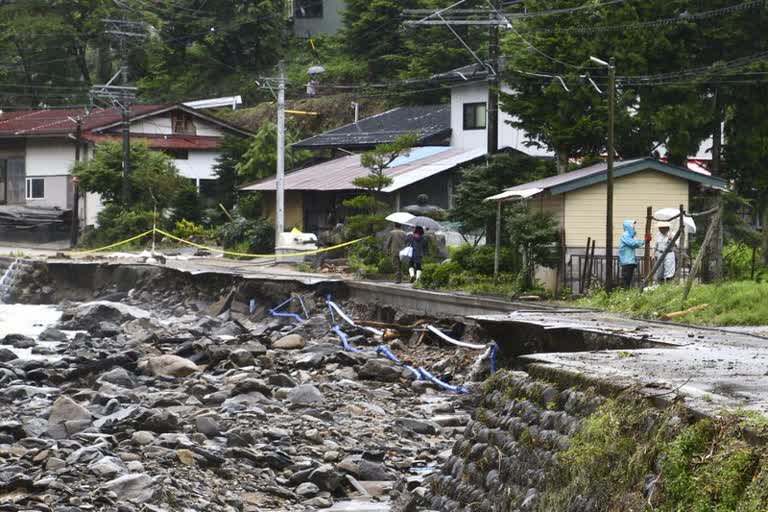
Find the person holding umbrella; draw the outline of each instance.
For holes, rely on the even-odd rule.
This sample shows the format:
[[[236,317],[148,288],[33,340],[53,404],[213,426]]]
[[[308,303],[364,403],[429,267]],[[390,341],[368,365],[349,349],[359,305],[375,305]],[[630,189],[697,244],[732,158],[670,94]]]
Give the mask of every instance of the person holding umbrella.
[[[385,253],[391,256],[396,275],[395,278],[395,283],[398,284],[402,282],[403,273],[402,268],[402,263],[400,257],[400,251],[406,247],[407,234],[401,229],[401,225],[398,223],[394,223],[394,227],[389,233],[384,244],[384,249]]]
[[[407,240],[408,246],[412,248],[412,252],[409,263],[409,270],[410,282],[418,282],[422,273],[422,259],[427,249],[427,242],[424,233],[424,229],[420,226],[416,226],[413,232],[407,236]]]

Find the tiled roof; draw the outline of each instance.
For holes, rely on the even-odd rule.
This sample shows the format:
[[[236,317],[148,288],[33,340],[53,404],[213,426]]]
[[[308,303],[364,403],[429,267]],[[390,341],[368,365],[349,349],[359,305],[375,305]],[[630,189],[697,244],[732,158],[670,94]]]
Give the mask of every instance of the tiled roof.
[[[332,148],[340,147],[347,148],[370,148],[378,144],[392,142],[397,136],[409,133],[417,133],[420,145],[432,145],[441,142],[437,139],[446,138],[450,133],[450,105],[428,105],[399,107],[323,133],[295,143],[292,147],[309,149]]]
[[[35,110],[27,110],[9,111],[0,113],[0,136],[57,136],[66,135],[75,131],[76,127],[76,117],[80,116],[83,120],[83,131],[89,131],[121,120],[121,112],[115,108],[95,108],[88,111],[83,107],[74,107],[72,108],[55,108]],[[131,110],[131,117],[142,115],[168,107],[168,105],[132,105]]]

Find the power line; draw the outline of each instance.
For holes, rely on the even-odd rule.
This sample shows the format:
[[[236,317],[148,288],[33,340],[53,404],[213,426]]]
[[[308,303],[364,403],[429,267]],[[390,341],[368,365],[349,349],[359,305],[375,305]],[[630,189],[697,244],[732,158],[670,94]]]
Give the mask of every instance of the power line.
[[[522,30],[529,32],[552,33],[598,33],[602,32],[634,30],[644,28],[658,26],[670,25],[689,22],[713,17],[734,12],[766,6],[767,0],[754,0],[751,1],[716,9],[694,13],[684,13],[676,17],[664,18],[656,20],[603,26],[587,26],[543,28],[529,27],[523,27]]]

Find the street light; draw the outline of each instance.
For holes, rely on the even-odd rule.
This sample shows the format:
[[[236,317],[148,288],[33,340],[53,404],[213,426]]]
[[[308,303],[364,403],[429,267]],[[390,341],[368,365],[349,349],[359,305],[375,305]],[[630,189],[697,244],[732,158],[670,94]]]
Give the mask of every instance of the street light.
[[[614,135],[615,113],[615,61],[613,57],[607,62],[592,56],[589,59],[594,63],[608,68],[609,73],[608,94],[608,126],[607,149],[607,186],[606,209],[606,278],[605,287],[606,291],[610,293],[613,288],[613,200],[614,178]]]

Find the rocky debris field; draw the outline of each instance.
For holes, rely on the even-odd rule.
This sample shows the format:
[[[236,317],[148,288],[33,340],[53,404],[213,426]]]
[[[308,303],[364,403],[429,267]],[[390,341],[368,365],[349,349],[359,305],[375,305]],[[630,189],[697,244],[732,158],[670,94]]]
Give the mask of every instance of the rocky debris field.
[[[417,510],[424,477],[447,460],[454,442],[466,426],[474,395],[445,392],[428,382],[410,380],[409,372],[371,351],[345,352],[331,326],[323,300],[305,297],[310,319],[304,322],[258,314],[219,313],[221,303],[212,305],[200,294],[190,299],[176,291],[146,292],[117,295],[97,302],[62,304],[62,320],[34,338],[11,334],[0,340],[0,498],[0,510],[76,512],[81,511],[201,511],[314,510],[332,507],[337,510],[387,510],[390,504],[402,510]],[[387,343],[402,360],[425,367],[442,379],[466,385],[468,370],[476,353],[423,341],[417,335]],[[351,345],[372,347],[379,343],[370,334],[347,327]],[[21,347],[37,357],[17,358]]]

